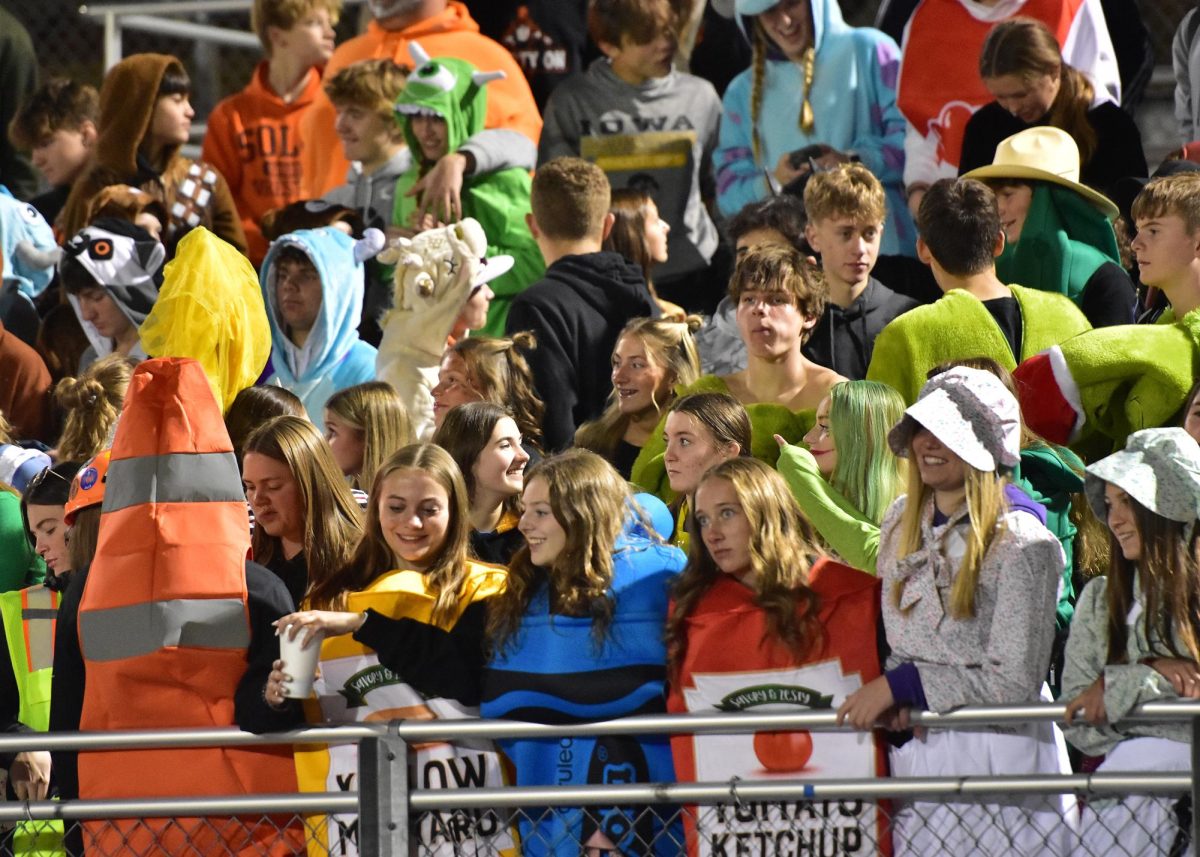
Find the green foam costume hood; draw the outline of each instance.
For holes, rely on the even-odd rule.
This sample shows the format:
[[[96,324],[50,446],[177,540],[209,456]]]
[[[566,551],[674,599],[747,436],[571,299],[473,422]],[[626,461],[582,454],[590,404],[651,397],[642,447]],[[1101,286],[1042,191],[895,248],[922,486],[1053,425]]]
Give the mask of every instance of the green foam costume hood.
[[[1016,283],[1043,291],[1063,294],[1079,305],[1085,284],[1098,268],[1107,262],[1120,263],[1115,233],[1108,218],[1085,198],[1072,190],[1045,182],[1034,182],[1033,197],[1018,241],[1008,245],[996,262],[997,276],[1006,284]]]

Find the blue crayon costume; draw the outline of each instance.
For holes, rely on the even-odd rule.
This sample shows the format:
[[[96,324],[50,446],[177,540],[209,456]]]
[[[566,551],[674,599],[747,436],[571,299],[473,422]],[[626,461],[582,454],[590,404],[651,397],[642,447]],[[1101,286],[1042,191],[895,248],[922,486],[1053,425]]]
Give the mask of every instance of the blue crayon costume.
[[[496,651],[484,670],[481,712],[485,718],[508,718],[549,723],[569,723],[665,712],[664,684],[666,652],[661,630],[667,615],[670,584],[687,562],[682,551],[635,536],[620,537],[614,554],[613,619],[598,651],[590,617],[555,616],[550,612],[549,587],[545,580],[532,598],[518,631],[502,650]],[[515,764],[518,786],[673,782],[674,769],[668,736],[619,736],[615,737],[500,741],[500,746]],[[526,855],[576,855],[597,830],[609,839],[620,853],[676,855],[683,832],[670,822],[672,810],[642,811],[638,808],[557,809],[521,823],[522,852]]]

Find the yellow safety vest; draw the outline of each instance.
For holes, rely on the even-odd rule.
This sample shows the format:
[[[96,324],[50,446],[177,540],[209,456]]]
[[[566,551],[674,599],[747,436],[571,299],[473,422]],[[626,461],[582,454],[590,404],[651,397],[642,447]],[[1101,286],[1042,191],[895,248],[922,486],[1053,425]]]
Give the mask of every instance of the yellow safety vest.
[[[55,626],[62,595],[41,585],[35,585],[22,590],[0,593],[0,616],[3,620],[7,648],[19,692],[18,721],[42,733],[48,730],[50,708]],[[62,821],[19,822],[13,838],[14,853],[23,857],[58,857],[65,854],[62,843],[63,831]]]
[[[55,627],[61,595],[40,585],[0,594],[0,614],[3,618],[7,647],[20,695],[18,720],[37,731],[48,731]]]

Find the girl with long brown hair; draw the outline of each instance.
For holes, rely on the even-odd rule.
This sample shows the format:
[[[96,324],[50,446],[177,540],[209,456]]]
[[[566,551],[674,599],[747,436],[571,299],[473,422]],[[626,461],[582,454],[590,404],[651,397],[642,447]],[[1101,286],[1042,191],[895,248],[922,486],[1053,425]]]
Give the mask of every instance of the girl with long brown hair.
[[[869,575],[822,556],[815,535],[779,474],[759,460],[740,456],[720,463],[701,477],[689,522],[692,535],[688,566],[676,582],[667,630],[669,682],[668,709],[674,712],[737,710],[767,705],[801,710],[839,704],[844,697],[881,673],[875,644],[879,620],[879,583]],[[680,780],[725,780],[760,776],[762,768],[775,773],[808,771],[810,776],[871,777],[885,772],[881,743],[854,734],[793,732],[730,736],[677,735],[672,741],[676,770]],[[845,816],[838,810],[828,820],[831,834],[840,827],[859,826],[863,839],[879,843],[886,833],[886,819],[874,809]],[[737,824],[718,811],[716,825],[729,824],[725,832],[737,834]],[[793,822],[779,820],[779,832]]]
[[[1087,467],[1086,490],[1094,514],[1106,522],[1110,532],[1111,557],[1107,575],[1091,580],[1080,596],[1067,645],[1062,697],[1067,700],[1068,740],[1086,754],[1105,757],[1098,772],[1147,771],[1190,772],[1192,733],[1187,723],[1143,723],[1125,719],[1136,704],[1164,699],[1200,699],[1200,531],[1200,447],[1182,428],[1140,430],[1130,436],[1125,449]],[[1181,821],[1182,795],[1127,795],[1087,807],[1081,821],[1082,853],[1183,854],[1190,831]]]
[[[1081,183],[1107,193],[1117,179],[1129,176],[1146,177],[1148,170],[1139,131],[1131,116],[1104,91],[1098,91],[1086,75],[1066,63],[1054,34],[1042,21],[1020,16],[996,24],[985,39],[979,59],[978,74],[995,100],[976,111],[965,125],[959,175],[992,163],[999,142],[1032,126],[1049,125],[1069,133],[1079,148]]]
[[[447,451],[432,444],[412,444],[397,451],[379,467],[371,489],[363,535],[351,558],[312,590],[302,610],[277,620],[280,633],[303,637],[304,645],[321,645],[320,672],[313,686],[324,720],[337,723],[402,719],[462,718],[476,715],[482,647],[478,634],[465,645],[466,657],[456,650],[440,660],[427,651],[415,652],[406,644],[403,629],[410,625],[451,633],[460,624],[471,629],[481,629],[484,604],[504,588],[505,570],[468,559],[470,523],[467,491],[460,470]],[[446,783],[469,782],[496,787],[504,782],[500,758],[489,742],[421,744],[410,756],[413,777],[424,788],[448,787]],[[425,848],[436,850],[438,830],[449,824],[477,835],[489,835],[489,843],[502,851],[513,847],[505,826],[493,810],[417,816],[413,840]],[[357,752],[353,746],[331,748],[313,763],[297,755],[302,790],[338,789],[337,780],[356,770]],[[412,684],[403,665],[407,657],[421,668],[447,674],[446,679],[464,690],[424,693]],[[269,703],[281,704],[288,675],[282,661],[276,663],[264,692]],[[338,848],[331,824],[329,849]]]
[[[243,451],[243,485],[254,519],[251,546],[254,560],[272,570],[285,582],[295,604],[326,590],[332,575],[347,563],[361,534],[361,513],[320,431],[304,417],[281,415],[262,425],[246,439]]]
[[[664,711],[665,650],[661,632],[671,583],[684,565],[683,552],[631,531],[630,518],[636,515],[627,485],[607,462],[587,450],[571,450],[537,464],[527,475],[520,528],[528,543],[510,563],[508,588],[488,606],[487,635],[492,654],[484,671],[481,711],[485,717],[577,722]],[[653,782],[671,778],[673,771],[667,738],[659,736],[576,737],[570,757],[564,760],[555,741],[520,740],[500,742],[515,766],[518,785],[582,785],[607,781],[603,771],[624,770],[625,781]],[[666,816],[654,811],[620,808],[609,810],[559,809],[520,826],[523,840],[551,843],[543,853],[579,855],[580,846],[627,853],[678,854],[678,840]]]
[[[520,496],[524,486],[524,470],[530,458],[523,448],[521,434],[509,412],[500,406],[489,402],[471,402],[451,409],[432,441],[449,452],[462,472],[470,503],[469,515],[472,527],[470,539],[473,555],[484,561],[505,565],[525,542],[517,526],[520,515]]]

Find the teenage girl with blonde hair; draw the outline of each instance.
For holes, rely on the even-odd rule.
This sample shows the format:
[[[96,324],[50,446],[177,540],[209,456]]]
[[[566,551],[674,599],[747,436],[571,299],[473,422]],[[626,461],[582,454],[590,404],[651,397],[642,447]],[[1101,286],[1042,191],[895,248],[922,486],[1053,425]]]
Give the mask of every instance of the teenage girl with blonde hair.
[[[413,441],[407,413],[399,396],[389,382],[371,381],[345,388],[332,395],[325,404],[325,435],[339,467],[356,487],[370,486],[380,465],[396,451]]]
[[[444,354],[439,371],[439,381],[432,391],[436,426],[440,426],[449,410],[457,405],[474,401],[488,401],[511,410],[527,448],[540,451],[543,436],[542,425],[545,407],[535,390],[533,376],[524,354],[537,348],[536,336],[529,332],[519,332],[508,338],[472,337],[459,341]]]
[[[932,378],[888,437],[895,454],[911,457],[908,492],[893,503],[882,522],[877,568],[883,587],[883,618],[890,650],[884,675],[868,683],[839,706],[838,718],[860,728],[906,729],[910,710],[946,711],[967,704],[1033,703],[1049,696],[1044,684],[1056,630],[1052,619],[1064,559],[1057,539],[1030,515],[1008,509],[1005,497],[1006,474],[1019,463],[1019,410],[1016,400],[993,374],[958,366]],[[1034,796],[997,801],[906,802],[894,813],[893,828],[897,855],[993,852],[1020,855],[1064,854],[1075,802]],[[891,771],[895,777],[1058,774],[1069,772],[1061,734],[1048,722],[1013,728],[930,731],[891,750]]]
[[[882,253],[913,252],[915,231],[904,200],[902,177],[905,123],[896,103],[896,83],[901,52],[893,40],[873,29],[847,27],[836,0],[736,0],[738,22],[753,42],[752,66],[734,79],[725,90],[718,148],[714,154],[718,207],[723,216],[732,217],[747,204],[764,198],[811,172],[851,160],[851,151],[884,184],[888,197],[888,219],[882,241]]]
[[[111,354],[91,364],[78,376],[61,379],[55,387],[54,396],[56,403],[65,413],[65,424],[54,455],[59,460],[86,460],[97,454],[110,443],[110,435],[121,412],[129,383],[138,361],[122,355]]]
[[[326,722],[368,722],[407,718],[427,719],[477,717],[481,639],[477,634],[467,646],[472,657],[450,663],[407,645],[403,632],[407,626],[451,632],[460,625],[480,629],[485,604],[504,588],[505,570],[468,559],[470,525],[468,495],[461,472],[448,452],[433,444],[413,444],[396,451],[378,469],[372,485],[362,538],[352,556],[313,591],[301,610],[275,622],[282,632],[321,646],[320,673],[313,687]],[[500,758],[489,741],[421,744],[410,753],[411,774],[423,788],[447,787],[447,783],[473,781],[491,787],[505,784]],[[411,839],[432,852],[447,824],[482,838],[502,853],[514,848],[505,824],[492,809],[417,815]],[[346,746],[310,757],[299,753],[296,760],[302,790],[327,791],[356,770],[357,748]],[[419,692],[403,665],[405,658],[414,658],[421,667],[443,675],[453,686],[434,693]],[[280,704],[289,675],[283,662],[277,660],[264,692],[269,703]],[[328,851],[340,846],[330,823]]]
[[[762,687],[791,689],[793,710],[839,704],[846,696],[880,674],[880,658],[875,646],[879,621],[879,583],[870,576],[823,556],[812,530],[779,474],[757,459],[738,457],[720,463],[701,477],[689,523],[692,537],[688,566],[676,582],[667,630],[669,688],[668,709],[674,712],[707,712],[752,707]],[[731,736],[677,735],[672,742],[677,775],[687,782],[759,777],[761,772],[810,776],[868,777],[881,775],[885,769],[881,743],[857,734],[793,731]],[[844,836],[837,828],[858,827],[863,838],[881,847],[888,834],[885,817],[872,808],[851,814],[835,810],[825,816],[828,834]],[[773,817],[754,820],[770,835],[788,830],[794,821]],[[743,829],[719,810],[713,822],[721,833],[737,834]]]
[[[700,317],[692,316],[683,322],[644,318],[632,320],[619,335],[611,357],[613,389],[606,407],[600,417],[581,426],[575,434],[575,445],[595,452],[610,462],[624,478],[628,479],[633,464],[664,412],[675,398],[675,388],[691,386],[700,375],[699,357],[693,334],[701,325]]]

